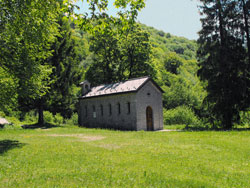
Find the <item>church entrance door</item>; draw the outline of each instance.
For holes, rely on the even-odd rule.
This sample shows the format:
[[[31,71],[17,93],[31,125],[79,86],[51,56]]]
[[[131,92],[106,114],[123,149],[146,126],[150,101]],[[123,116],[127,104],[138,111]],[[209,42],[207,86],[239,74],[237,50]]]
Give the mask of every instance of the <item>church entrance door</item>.
[[[146,110],[146,114],[147,124],[147,130],[149,131],[153,131],[153,112],[151,107],[149,105]]]

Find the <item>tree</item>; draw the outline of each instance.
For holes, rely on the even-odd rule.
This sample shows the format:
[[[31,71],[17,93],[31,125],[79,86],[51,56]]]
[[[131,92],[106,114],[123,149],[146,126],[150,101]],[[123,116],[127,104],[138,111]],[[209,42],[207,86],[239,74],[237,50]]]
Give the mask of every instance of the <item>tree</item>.
[[[28,98],[36,99],[44,95],[48,89],[48,77],[51,72],[51,67],[46,64],[42,64],[43,60],[51,55],[51,51],[49,49],[50,45],[54,40],[57,33],[57,25],[55,21],[55,18],[60,10],[56,1],[50,0],[37,3],[35,0],[14,0],[10,1],[0,0],[0,65],[5,77],[10,85],[8,85],[8,89],[6,89],[7,84],[0,84],[0,91],[4,90],[5,95],[0,97],[3,102],[1,105],[10,107],[15,110],[17,110],[18,105]],[[6,96],[12,97],[12,100],[7,100]]]
[[[152,49],[151,44],[149,40],[149,34],[141,29],[139,25],[135,25],[135,26],[131,28],[128,32],[119,38],[122,38],[121,42],[121,46],[123,58],[123,62],[125,69],[123,73],[124,77],[129,79],[132,78],[143,76],[152,76],[152,78],[155,74],[151,62]]]
[[[106,19],[94,28],[95,32],[91,34],[90,41],[90,50],[94,55],[94,63],[91,65],[86,73],[86,78],[91,81],[92,84],[96,85],[104,83],[110,83],[114,82],[147,75],[154,76],[154,71],[150,61],[151,61],[151,57],[152,49],[151,45],[149,41],[149,36],[147,32],[141,30],[140,25],[133,25],[128,29],[124,31],[124,26],[119,19]]]
[[[167,54],[164,60],[164,64],[165,68],[168,72],[170,72],[174,74],[178,74],[178,68],[182,65],[184,60],[178,56],[177,55],[177,54],[172,52],[172,53]]]
[[[35,99],[45,94],[48,88],[48,76],[51,72],[51,67],[45,64],[40,64],[44,59],[50,56],[51,52],[49,49],[51,43],[57,34],[57,25],[54,18],[57,16],[59,9],[57,2],[52,0],[38,2],[34,0],[26,1],[28,0],[14,0],[10,1],[0,0],[0,65],[6,76],[15,80],[14,86],[16,97],[18,97],[19,102],[27,97]],[[0,90],[3,90],[2,84]],[[8,95],[13,96],[10,92]]]
[[[82,46],[77,43],[78,38],[73,38],[72,33],[72,29],[70,28],[69,21],[65,16],[60,16],[58,23],[60,26],[60,36],[58,36],[56,42],[52,46],[53,51],[52,56],[45,61],[54,68],[50,76],[51,80],[53,80],[49,86],[50,88],[44,97],[46,101],[47,106],[44,107],[50,111],[54,114],[59,113],[65,118],[70,118],[74,110],[74,105],[77,99],[77,87],[81,79],[82,75],[82,71],[79,67],[80,62],[82,57],[81,51],[77,51],[76,47],[77,48],[82,48]]]
[[[51,46],[50,49],[52,52],[51,56],[44,60],[43,64],[46,64],[52,67],[52,71],[50,75],[48,75],[50,81],[48,85],[49,88],[45,95],[35,99],[25,97],[20,104],[21,104],[23,111],[28,111],[31,109],[37,109],[39,113],[38,122],[39,126],[44,124],[43,111],[48,110],[54,114],[59,113],[65,118],[70,118],[74,110],[74,105],[76,101],[77,86],[81,79],[81,69],[79,69],[80,60],[79,56],[82,56],[82,54],[77,54],[76,48],[80,48],[83,46],[77,46],[77,39],[73,39],[72,34],[72,29],[70,28],[69,19],[62,15],[60,15],[57,22],[59,31],[59,33],[55,41]]]
[[[200,66],[199,75],[201,79],[207,81],[207,87],[208,95],[205,101],[208,105],[211,112],[217,119],[221,121],[222,127],[229,129],[232,128],[234,122],[239,121],[239,112],[248,108],[249,108],[249,98],[250,86],[249,63],[247,55],[247,51],[250,50],[244,45],[250,38],[246,35],[248,26],[244,24],[243,13],[241,3],[244,1],[216,0],[202,0],[201,13],[205,17],[201,19],[202,25],[202,29],[199,33],[199,41],[198,39],[199,48],[197,55]]]
[[[122,62],[121,64],[122,59],[121,52],[119,44],[119,36],[117,32],[114,28],[115,27],[114,22],[115,22],[113,18],[107,19],[99,20],[98,26],[97,24],[90,34],[90,52],[94,53],[93,59],[94,63],[91,65],[86,73],[86,77],[93,85],[97,85],[103,83],[110,83],[114,82],[118,80],[118,72],[121,68]]]
[[[0,95],[0,109],[8,116],[17,105],[17,94],[16,90],[17,84],[15,79],[10,74],[0,67],[0,86],[1,90]]]
[[[142,75],[148,75],[153,69],[148,63],[151,48],[149,44],[149,35],[146,33],[138,29],[139,25],[136,25],[136,18],[139,12],[145,5],[144,0],[116,0],[114,3],[115,7],[119,9],[117,14],[119,18],[115,18],[107,14],[107,1],[101,0],[90,3],[91,16],[88,20],[88,14],[80,15],[84,17],[81,24],[86,26],[85,29],[89,32],[91,45],[90,46],[90,51],[92,51],[94,55],[93,57],[94,63],[91,65],[86,74],[86,78],[88,79],[95,85],[103,83],[109,83]],[[139,42],[137,46],[136,42]],[[97,6],[95,6],[97,2]]]

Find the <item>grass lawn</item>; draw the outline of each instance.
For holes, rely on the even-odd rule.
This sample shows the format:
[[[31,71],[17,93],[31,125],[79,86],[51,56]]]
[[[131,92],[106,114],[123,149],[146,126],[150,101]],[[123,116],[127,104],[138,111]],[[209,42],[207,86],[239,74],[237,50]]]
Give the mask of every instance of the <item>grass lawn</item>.
[[[128,132],[94,129],[89,129],[65,126],[56,128],[27,130],[19,129],[6,129],[0,130],[0,187],[6,188],[10,187],[74,187],[106,187],[250,187],[250,131],[237,131],[217,132],[213,131],[195,132]]]

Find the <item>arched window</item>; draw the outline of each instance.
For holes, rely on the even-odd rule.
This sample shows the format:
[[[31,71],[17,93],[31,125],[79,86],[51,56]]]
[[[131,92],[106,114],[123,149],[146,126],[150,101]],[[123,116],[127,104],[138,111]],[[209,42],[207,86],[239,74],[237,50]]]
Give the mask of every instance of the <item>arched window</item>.
[[[101,115],[102,117],[103,115],[103,105],[100,105]]]
[[[110,103],[109,105],[109,114],[111,117],[112,113],[112,107]]]
[[[117,109],[119,115],[121,112],[121,108],[120,103],[117,104]]]
[[[130,102],[128,102],[127,105],[128,110],[128,114],[130,114],[131,108]]]

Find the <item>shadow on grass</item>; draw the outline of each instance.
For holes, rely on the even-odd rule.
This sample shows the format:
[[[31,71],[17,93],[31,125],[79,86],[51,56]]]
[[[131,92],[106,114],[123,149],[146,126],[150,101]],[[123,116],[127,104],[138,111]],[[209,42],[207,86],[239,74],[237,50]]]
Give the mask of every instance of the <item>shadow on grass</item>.
[[[38,128],[43,129],[47,129],[52,128],[59,127],[59,125],[56,125],[48,123],[44,123],[43,125],[36,123],[37,124],[24,125],[20,126],[24,129],[37,129]]]
[[[20,148],[24,146],[25,144],[18,142],[20,141],[14,140],[9,140],[5,139],[7,140],[0,140],[0,155],[2,155],[6,152],[12,149],[16,148]]]

